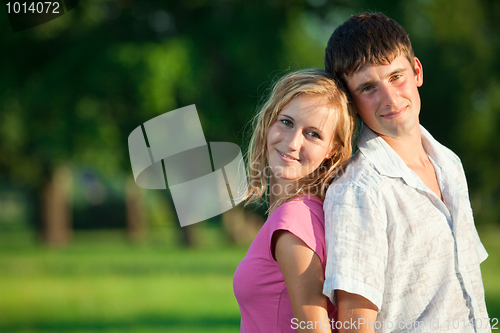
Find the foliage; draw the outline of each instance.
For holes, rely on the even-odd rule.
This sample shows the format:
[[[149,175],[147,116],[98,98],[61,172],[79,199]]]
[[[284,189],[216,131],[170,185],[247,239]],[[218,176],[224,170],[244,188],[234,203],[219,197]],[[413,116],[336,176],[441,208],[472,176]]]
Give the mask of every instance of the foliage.
[[[201,1],[148,1],[91,0],[80,3],[67,14],[44,25],[14,34],[9,30],[6,15],[0,15],[2,55],[0,86],[0,176],[12,182],[33,187],[56,165],[67,162],[94,168],[104,175],[131,174],[127,148],[127,135],[140,124],[161,113],[195,103],[208,141],[229,141],[244,146],[247,137],[244,129],[271,83],[286,71],[307,67],[322,67],[324,47],[333,29],[351,15],[364,10],[381,11],[399,21],[410,34],[416,53],[424,65],[424,85],[421,89],[422,104],[421,121],[439,141],[453,150],[462,158],[470,185],[471,199],[478,224],[499,221],[500,178],[496,174],[500,148],[495,143],[499,138],[500,70],[498,54],[500,5],[494,0],[460,0],[384,1],[361,0],[255,1],[250,4],[233,0]]]

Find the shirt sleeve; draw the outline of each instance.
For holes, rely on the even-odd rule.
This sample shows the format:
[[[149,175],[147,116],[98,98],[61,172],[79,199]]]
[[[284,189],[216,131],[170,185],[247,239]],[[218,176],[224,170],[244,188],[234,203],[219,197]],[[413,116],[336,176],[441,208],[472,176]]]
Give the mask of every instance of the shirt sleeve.
[[[286,202],[276,209],[269,218],[270,225],[269,240],[269,253],[272,258],[271,251],[271,242],[274,232],[278,230],[284,230],[290,232],[300,239],[313,251],[318,255],[324,268],[326,264],[326,259],[323,210],[320,202],[312,201],[293,200]]]
[[[332,185],[327,193],[324,206],[325,214],[325,231],[327,260],[323,293],[336,305],[335,290],[341,290],[360,295],[369,300],[380,309],[383,297],[388,250],[388,244],[386,228],[387,224],[373,198],[366,190],[352,184],[347,184],[340,186]]]

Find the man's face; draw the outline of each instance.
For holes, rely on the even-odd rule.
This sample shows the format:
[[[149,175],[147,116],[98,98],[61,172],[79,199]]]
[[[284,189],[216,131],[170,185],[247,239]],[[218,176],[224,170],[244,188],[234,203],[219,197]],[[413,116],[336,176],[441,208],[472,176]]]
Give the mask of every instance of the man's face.
[[[391,62],[381,65],[366,64],[350,77],[346,77],[347,86],[361,118],[368,127],[381,136],[400,137],[410,135],[419,128],[419,115],[421,104],[418,89],[423,83],[423,72],[421,62],[415,57],[411,65],[405,56],[400,55]]]

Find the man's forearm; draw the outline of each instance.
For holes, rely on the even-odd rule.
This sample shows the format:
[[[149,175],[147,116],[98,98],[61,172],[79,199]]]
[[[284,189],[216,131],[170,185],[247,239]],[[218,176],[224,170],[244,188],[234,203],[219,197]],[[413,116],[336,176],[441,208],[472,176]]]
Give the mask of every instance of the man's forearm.
[[[377,307],[371,302],[365,298],[359,295],[346,292],[341,290],[337,290],[336,295],[338,311],[338,316],[337,321],[341,322],[336,326],[339,328],[338,333],[373,333],[378,311]]]

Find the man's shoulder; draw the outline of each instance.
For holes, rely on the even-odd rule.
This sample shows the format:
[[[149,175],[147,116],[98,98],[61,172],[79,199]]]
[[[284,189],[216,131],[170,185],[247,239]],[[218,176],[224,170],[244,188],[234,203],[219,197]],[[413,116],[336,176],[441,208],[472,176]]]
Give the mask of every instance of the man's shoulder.
[[[381,217],[385,215],[384,197],[382,193],[393,186],[394,179],[383,175],[377,171],[374,165],[361,151],[357,151],[342,174],[332,182],[327,191],[323,205],[325,216],[325,225],[328,221],[342,221],[348,223],[357,214],[357,219],[362,218],[365,222],[375,220],[384,223]]]
[[[373,164],[363,155],[361,151],[358,150],[351,159],[340,175],[340,176],[335,179],[329,188],[330,192],[332,187],[348,187],[365,189],[366,190],[377,187],[377,185],[383,182],[384,178],[375,168]]]
[[[430,147],[435,155],[433,158],[438,158],[446,162],[461,166],[462,164],[460,159],[457,154],[455,154],[452,150],[441,143],[434,138],[425,128],[421,127],[422,138],[427,142],[423,146],[427,151]]]
[[[462,165],[461,161],[458,155],[454,153],[451,149],[439,143],[441,149],[439,151],[440,156],[445,158],[449,163],[452,163],[456,165]]]
[[[422,136],[425,148],[427,153],[440,168],[444,172],[450,174],[454,182],[460,184],[467,190],[465,175],[464,169],[461,161],[458,155],[456,154],[450,149],[439,142],[434,138],[424,129],[422,129]]]

